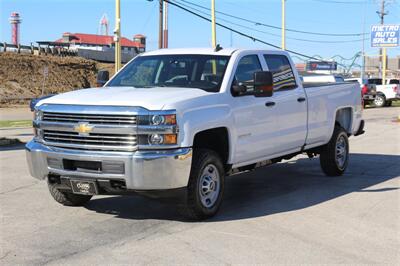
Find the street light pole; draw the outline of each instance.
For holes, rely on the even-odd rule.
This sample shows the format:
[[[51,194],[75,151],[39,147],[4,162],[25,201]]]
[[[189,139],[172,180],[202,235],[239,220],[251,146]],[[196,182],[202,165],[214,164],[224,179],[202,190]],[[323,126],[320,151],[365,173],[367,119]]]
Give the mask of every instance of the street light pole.
[[[212,47],[215,49],[217,45],[216,38],[216,26],[215,9],[215,0],[211,0],[211,16],[212,24],[211,22],[212,32]]]
[[[115,54],[115,73],[118,72],[121,67],[121,45],[120,41],[121,37],[120,22],[120,0],[116,0],[116,17],[114,34]]]
[[[282,32],[281,49],[284,50],[286,49],[286,45],[285,30],[286,23],[285,18],[285,1],[287,0],[282,0],[282,25],[281,29],[282,27]]]
[[[168,2],[165,2],[164,0],[164,13],[163,30],[163,48],[168,48]]]
[[[158,48],[161,49],[163,48],[163,0],[159,0],[159,33],[158,44]]]

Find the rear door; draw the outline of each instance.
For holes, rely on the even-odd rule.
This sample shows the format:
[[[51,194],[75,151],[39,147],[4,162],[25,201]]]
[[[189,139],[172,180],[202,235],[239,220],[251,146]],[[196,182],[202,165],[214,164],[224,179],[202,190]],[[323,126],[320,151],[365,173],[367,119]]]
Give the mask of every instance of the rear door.
[[[275,114],[277,118],[277,133],[278,131],[276,153],[282,153],[299,149],[305,144],[307,129],[307,101],[304,89],[301,85],[297,83],[292,67],[287,56],[280,54],[264,54],[264,58],[269,71],[273,72],[274,88],[274,93],[270,100],[275,102]]]

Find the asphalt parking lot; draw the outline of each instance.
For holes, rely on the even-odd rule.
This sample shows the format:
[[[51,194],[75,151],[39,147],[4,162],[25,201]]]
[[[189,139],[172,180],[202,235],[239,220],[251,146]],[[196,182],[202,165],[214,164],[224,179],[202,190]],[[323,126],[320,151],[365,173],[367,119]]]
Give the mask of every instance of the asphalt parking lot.
[[[96,196],[84,207],[65,207],[55,202],[48,192],[46,184],[30,177],[25,160],[24,145],[0,148],[0,265],[21,264],[232,264],[379,264],[400,265],[400,123],[395,120],[400,114],[400,107],[369,109],[365,111],[366,133],[360,137],[350,138],[351,154],[348,170],[344,176],[337,178],[325,177],[320,170],[318,160],[301,156],[289,161],[231,177],[227,180],[225,198],[219,214],[213,219],[201,222],[188,222],[182,219],[173,206],[137,196]],[[27,137],[31,134],[25,129],[13,129],[8,135]]]

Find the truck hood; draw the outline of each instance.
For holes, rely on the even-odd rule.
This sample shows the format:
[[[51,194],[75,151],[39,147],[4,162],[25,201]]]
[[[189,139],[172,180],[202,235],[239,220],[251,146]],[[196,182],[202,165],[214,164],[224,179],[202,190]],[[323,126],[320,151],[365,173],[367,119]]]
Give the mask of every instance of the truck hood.
[[[149,110],[162,110],[165,105],[171,106],[181,101],[206,95],[210,94],[209,93],[200,89],[185,88],[167,87],[141,88],[125,87],[105,87],[101,88],[95,88],[78,90],[61,94],[42,100],[38,104],[38,106],[44,104],[60,104],[83,105],[125,106],[136,106],[145,108]]]

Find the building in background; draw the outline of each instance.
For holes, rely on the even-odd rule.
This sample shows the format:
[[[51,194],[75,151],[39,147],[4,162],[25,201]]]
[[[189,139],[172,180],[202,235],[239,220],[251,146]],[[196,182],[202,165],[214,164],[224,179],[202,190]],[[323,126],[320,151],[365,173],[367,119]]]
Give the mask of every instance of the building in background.
[[[62,38],[50,42],[46,41],[38,41],[39,44],[55,48],[68,45],[68,50],[81,57],[103,62],[115,62],[115,51],[114,53],[115,44],[113,36],[101,35],[96,34],[74,33],[67,32],[62,35]],[[121,39],[121,62],[125,63],[140,53],[145,52],[146,48],[146,36],[139,34],[133,36],[133,40],[123,37]]]
[[[114,48],[115,44],[113,36],[101,35],[94,34],[74,33],[65,32],[61,38],[55,41],[57,43],[66,43],[70,44],[70,49],[86,49],[100,51],[106,51]],[[138,53],[145,52],[145,43],[146,36],[139,34],[134,36],[132,40],[124,37],[121,38],[121,46],[122,52],[127,52],[132,51]]]
[[[365,57],[365,72],[368,77],[379,77],[379,69],[380,62],[379,57],[367,57],[369,56]],[[400,78],[400,56],[395,56],[397,57],[389,58],[387,60],[387,70],[386,77],[389,78]]]

